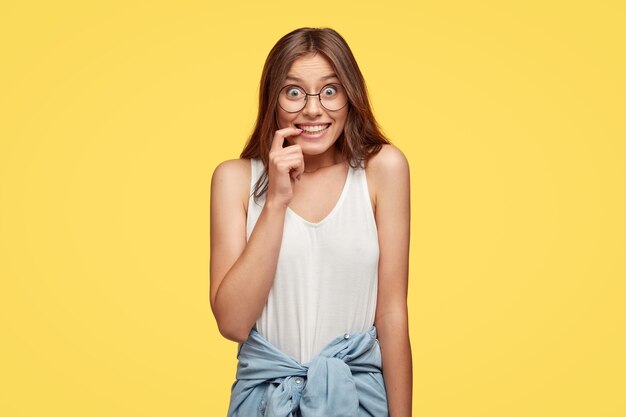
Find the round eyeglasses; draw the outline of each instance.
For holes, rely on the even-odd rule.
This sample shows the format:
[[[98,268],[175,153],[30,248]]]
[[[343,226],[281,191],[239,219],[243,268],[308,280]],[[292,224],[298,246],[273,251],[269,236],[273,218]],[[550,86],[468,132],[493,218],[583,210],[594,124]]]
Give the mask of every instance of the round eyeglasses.
[[[344,88],[341,84],[329,84],[321,88],[320,93],[314,94],[310,94],[304,91],[301,87],[294,85],[287,85],[280,90],[278,102],[279,106],[285,111],[289,113],[296,113],[305,108],[307,102],[308,96],[318,96],[320,103],[326,110],[333,111],[337,111],[345,107],[348,102],[347,95]]]

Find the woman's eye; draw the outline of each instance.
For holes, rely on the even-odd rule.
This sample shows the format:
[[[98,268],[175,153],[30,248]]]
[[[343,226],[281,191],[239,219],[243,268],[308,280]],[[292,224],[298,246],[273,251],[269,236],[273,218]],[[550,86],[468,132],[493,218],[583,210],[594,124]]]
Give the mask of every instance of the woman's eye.
[[[293,97],[297,97],[301,95],[301,91],[297,88],[293,87],[294,88],[288,88],[286,92],[288,96]]]
[[[336,87],[332,86],[328,86],[323,89],[323,94],[327,96],[331,96],[337,93],[337,91]]]

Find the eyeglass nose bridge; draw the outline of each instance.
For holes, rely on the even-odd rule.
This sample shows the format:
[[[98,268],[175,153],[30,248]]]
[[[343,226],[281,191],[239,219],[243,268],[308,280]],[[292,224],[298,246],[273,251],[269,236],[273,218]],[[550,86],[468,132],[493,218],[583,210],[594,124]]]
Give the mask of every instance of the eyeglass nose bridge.
[[[302,108],[298,111],[300,111],[304,110],[307,106],[308,102],[308,97],[311,96],[318,96],[319,103],[321,107],[327,110],[325,106],[323,104],[321,97],[321,92],[316,94],[310,94],[306,92],[304,92],[305,96],[304,100],[304,104]]]

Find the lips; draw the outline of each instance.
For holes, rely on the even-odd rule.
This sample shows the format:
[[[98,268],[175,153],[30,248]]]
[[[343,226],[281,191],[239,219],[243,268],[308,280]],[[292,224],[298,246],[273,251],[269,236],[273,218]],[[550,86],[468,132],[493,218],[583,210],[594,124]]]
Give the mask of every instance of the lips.
[[[319,123],[317,124],[295,124],[296,127],[301,129],[306,132],[310,132],[313,133],[322,131],[326,129],[330,126],[330,123]]]

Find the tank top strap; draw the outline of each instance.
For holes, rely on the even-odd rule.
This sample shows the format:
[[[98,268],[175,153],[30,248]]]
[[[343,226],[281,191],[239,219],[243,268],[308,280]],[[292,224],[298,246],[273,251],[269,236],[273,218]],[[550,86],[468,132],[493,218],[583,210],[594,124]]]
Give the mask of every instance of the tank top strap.
[[[252,188],[251,186],[250,193],[252,194],[254,185],[258,179],[262,174],[264,166],[262,160],[259,158],[252,158],[250,159],[251,167],[251,182]]]
[[[263,173],[264,167],[263,161],[259,158],[250,158],[251,169],[250,184],[247,215],[247,239],[249,239],[251,233],[265,203],[265,194],[255,201],[254,194],[255,185]]]
[[[357,184],[355,188],[359,189],[355,191],[358,195],[357,199],[358,198],[360,202],[364,207],[367,214],[366,219],[370,228],[377,234],[377,227],[374,213],[374,209],[372,205],[369,189],[367,181],[366,171],[364,167],[359,167],[354,169],[355,183]]]

